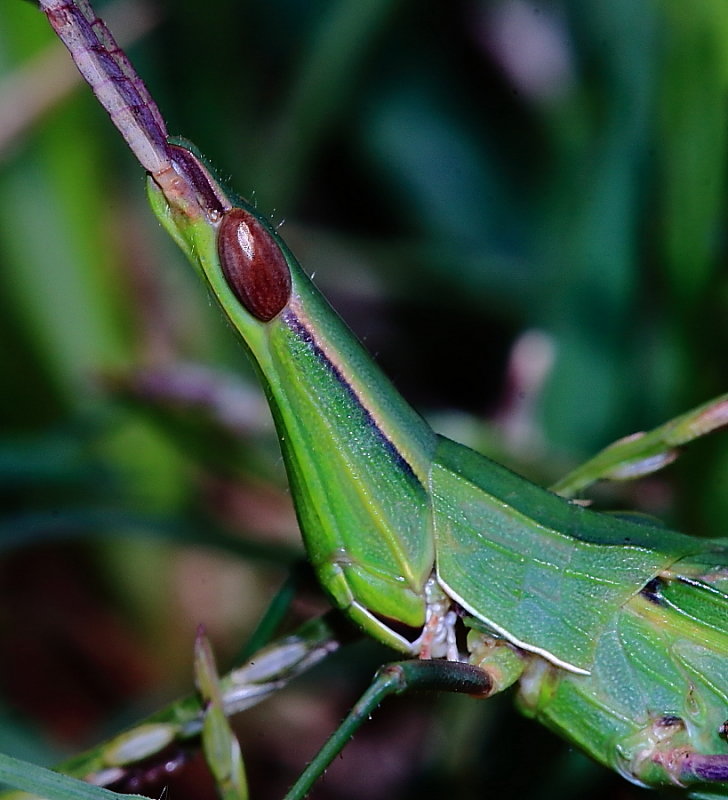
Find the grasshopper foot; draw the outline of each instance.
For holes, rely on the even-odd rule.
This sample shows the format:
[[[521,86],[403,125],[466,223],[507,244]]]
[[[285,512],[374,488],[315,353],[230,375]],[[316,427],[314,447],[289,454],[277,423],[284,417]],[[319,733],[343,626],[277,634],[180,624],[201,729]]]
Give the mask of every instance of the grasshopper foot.
[[[687,749],[678,749],[661,754],[657,760],[680,785],[687,786],[698,783],[713,783],[728,782],[728,755],[703,755]]]
[[[672,785],[686,787],[702,784],[728,783],[728,754],[698,752],[692,742],[685,722],[679,717],[667,715],[657,719],[621,752],[631,755],[627,777],[650,786]]]

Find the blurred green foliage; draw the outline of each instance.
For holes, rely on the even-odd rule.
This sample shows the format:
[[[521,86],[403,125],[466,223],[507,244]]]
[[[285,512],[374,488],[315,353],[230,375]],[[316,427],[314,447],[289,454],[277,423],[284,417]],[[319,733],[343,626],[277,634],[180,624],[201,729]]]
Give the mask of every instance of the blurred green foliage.
[[[459,0],[441,4],[383,0],[216,0],[210,3],[159,1],[155,29],[129,50],[171,127],[197,143],[235,188],[269,211],[307,268],[411,401],[425,414],[547,481],[614,438],[657,423],[727,389],[726,152],[728,129],[728,7],[723,0],[552,0]],[[189,678],[195,616],[225,605],[223,589],[199,612],[179,602],[179,553],[179,544],[211,537],[237,561],[242,547],[233,530],[254,528],[252,555],[269,566],[243,573],[249,588],[243,599],[233,589],[220,646],[234,652],[297,546],[276,447],[264,409],[248,387],[255,378],[229,333],[145,208],[142,176],[88,90],[78,85],[9,141],[0,142],[0,535],[5,663],[0,672],[9,710],[0,733],[4,750],[40,758],[100,735],[111,709],[128,721],[141,695],[177,691]],[[414,726],[435,727],[431,744],[405,750],[418,769],[427,750],[430,773],[392,778],[377,796],[409,796],[424,785],[442,785],[459,798],[481,796],[483,782],[503,792],[527,791],[532,798],[598,796],[589,781],[605,775],[499,709],[448,699],[440,707],[441,729],[412,709],[401,737],[376,726],[360,759],[377,758],[377,737],[390,748]],[[722,535],[728,513],[728,450],[724,436],[697,445],[670,474],[620,502],[638,503],[696,534]],[[61,724],[47,709],[64,690],[77,702],[89,686],[50,647],[39,656],[38,642],[69,635],[68,619],[43,618],[80,580],[93,588],[79,599],[74,659],[85,653],[84,670],[104,670],[86,652],[102,633],[101,648],[122,637],[115,679],[96,679],[99,707],[83,725]],[[28,82],[18,95],[5,91],[35,57],[56,45],[42,14],[19,0],[0,0],[0,119],[14,117],[32,93]],[[531,436],[512,449],[500,423],[519,409],[505,370],[514,341],[534,328],[550,336],[556,359],[528,420]],[[190,361],[240,373],[243,383],[225,394],[228,377],[183,373],[176,395],[164,373]],[[322,787],[320,796],[357,797],[353,777]],[[286,534],[268,551],[259,536],[271,528]],[[534,763],[533,775],[522,770],[524,736]],[[110,616],[92,622],[85,615],[98,602]],[[243,423],[230,418],[237,397],[245,408]],[[53,88],[59,76],[49,69],[39,85]],[[121,18],[140,14],[138,6],[120,5]],[[157,393],[143,379],[162,374]],[[268,797],[252,778],[252,797]],[[167,689],[149,677],[164,672]]]

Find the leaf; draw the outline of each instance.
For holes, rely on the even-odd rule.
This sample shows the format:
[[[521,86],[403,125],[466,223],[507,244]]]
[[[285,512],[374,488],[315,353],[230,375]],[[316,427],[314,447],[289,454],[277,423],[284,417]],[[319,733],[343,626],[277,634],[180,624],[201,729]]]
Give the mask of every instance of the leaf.
[[[53,771],[12,757],[4,754],[0,754],[0,780],[15,788],[47,800],[119,800],[125,798],[140,798],[140,795],[124,795],[57,773]]]

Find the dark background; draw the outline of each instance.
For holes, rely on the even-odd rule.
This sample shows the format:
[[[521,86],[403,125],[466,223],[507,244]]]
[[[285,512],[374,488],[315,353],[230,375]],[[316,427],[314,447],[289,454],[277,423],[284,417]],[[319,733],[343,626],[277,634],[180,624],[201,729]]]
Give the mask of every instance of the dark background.
[[[728,7],[723,0],[584,0],[421,3],[408,0],[219,0],[133,5],[123,2],[100,7],[117,34],[152,15],[150,30],[132,42],[129,52],[175,133],[191,138],[239,191],[271,215],[309,272],[411,402],[442,431],[547,484],[616,437],[650,427],[726,389],[728,281],[725,265],[728,62]],[[51,56],[55,44],[43,15],[21,0],[0,0],[0,640],[0,750],[48,764],[93,743],[190,688],[193,632],[204,621],[225,670],[286,573],[284,561],[299,545],[275,440],[249,364],[181,257],[145,207],[143,177],[86,87],[64,88],[65,55]],[[317,798],[500,797],[635,797],[644,795],[513,713],[507,697],[485,702],[428,696],[392,701],[357,737],[314,793]],[[279,797],[388,654],[373,645],[358,645],[237,722],[255,799]],[[670,471],[600,498],[604,505],[641,508],[697,535],[726,535],[728,448],[721,434],[695,445]],[[199,759],[172,786],[172,798],[213,796]],[[312,592],[295,604],[290,625],[325,606]],[[274,546],[241,556],[232,539]],[[216,550],[204,544],[210,531],[228,536]]]

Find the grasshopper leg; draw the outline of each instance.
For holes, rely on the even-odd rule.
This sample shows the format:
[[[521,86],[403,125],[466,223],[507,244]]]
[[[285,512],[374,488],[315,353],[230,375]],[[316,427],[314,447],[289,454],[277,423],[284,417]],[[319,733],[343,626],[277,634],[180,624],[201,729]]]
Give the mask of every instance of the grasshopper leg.
[[[413,650],[421,660],[444,657],[449,661],[460,661],[456,639],[455,626],[458,618],[452,608],[452,601],[443,591],[433,575],[428,581],[425,587],[426,607],[426,618],[422,633],[418,639],[413,644]]]
[[[728,754],[699,752],[691,740],[689,728],[681,718],[669,714],[657,718],[637,736],[623,743],[621,751],[631,759],[624,774],[628,778],[650,786],[667,786],[690,787],[703,784],[728,783]]]
[[[728,755],[723,754],[705,755],[692,752],[684,754],[681,760],[680,781],[686,785],[694,783],[705,783],[728,782]]]
[[[689,747],[679,747],[674,749],[658,753],[653,756],[650,764],[646,771],[654,779],[655,770],[661,771],[664,777],[663,783],[667,783],[683,787],[690,787],[703,784],[728,783],[728,754],[702,754]]]

